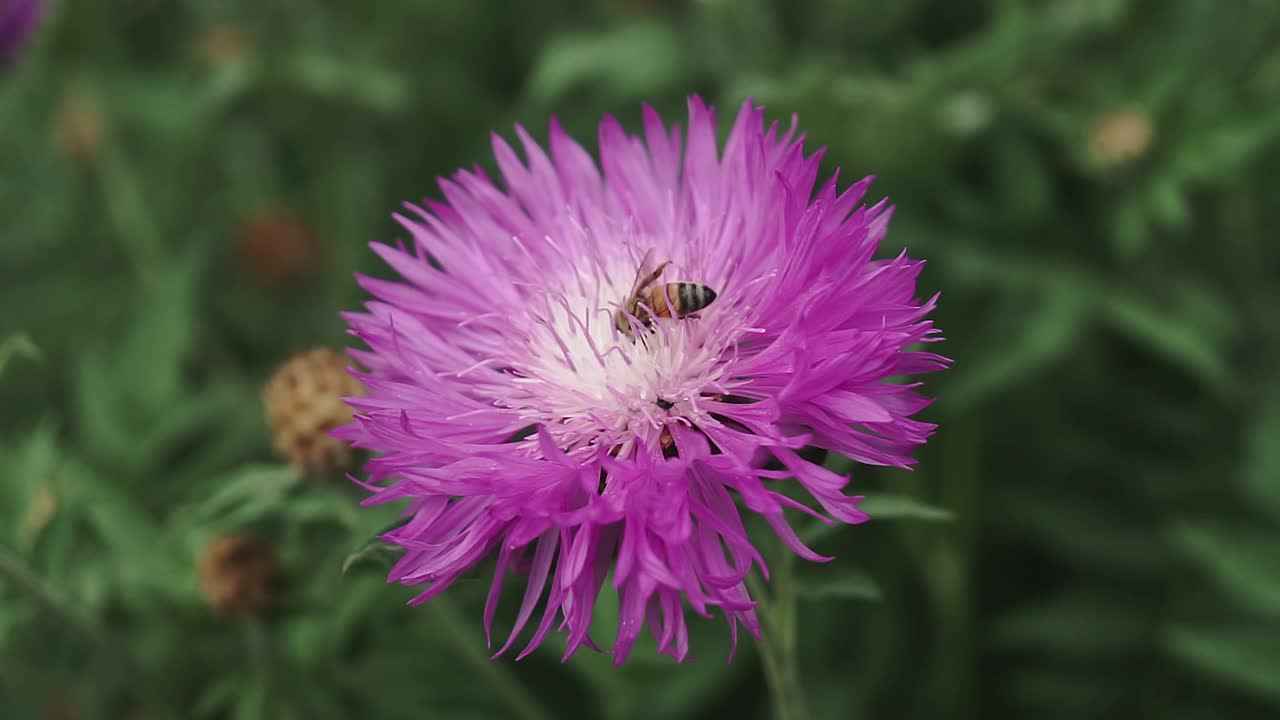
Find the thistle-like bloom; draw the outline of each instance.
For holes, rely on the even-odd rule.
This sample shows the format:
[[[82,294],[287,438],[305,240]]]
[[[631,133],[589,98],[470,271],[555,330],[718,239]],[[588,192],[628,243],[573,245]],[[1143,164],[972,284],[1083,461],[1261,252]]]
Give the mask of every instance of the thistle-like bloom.
[[[496,556],[496,572],[483,616],[487,635],[508,573],[527,574],[527,584],[502,654],[540,614],[522,657],[538,646],[553,628],[567,633],[568,656],[585,644],[598,594],[616,588],[621,615],[613,652],[621,664],[647,623],[661,650],[683,661],[689,651],[685,609],[726,618],[736,647],[738,625],[759,638],[759,625],[743,579],[763,559],[745,530],[741,509],[760,514],[793,552],[811,561],[828,560],[804,545],[783,513],[786,508],[851,524],[868,518],[842,490],[849,479],[804,459],[799,450],[815,446],[873,465],[905,466],[935,426],[911,418],[931,401],[892,379],[944,369],[947,359],[909,346],[938,339],[914,285],[923,263],[905,257],[873,261],[892,211],[886,204],[859,205],[870,178],[839,192],[835,176],[815,190],[821,152],[806,156],[796,131],[764,126],[763,109],[745,103],[720,154],[713,111],[693,98],[687,138],[645,107],[643,137],[629,136],[611,116],[599,128],[600,164],[552,121],[549,155],[520,127],[524,160],[496,134],[492,140],[502,185],[475,168],[439,182],[445,199],[396,217],[413,238],[411,246],[372,246],[403,280],[359,279],[375,300],[346,320],[368,350],[352,350],[368,395],[351,400],[356,420],[336,434],[376,454],[368,464],[370,504],[408,499],[407,522],[382,537],[406,550],[388,580],[426,588],[413,602],[427,602],[487,557]],[[663,271],[641,303],[628,303],[643,257],[652,256]],[[697,298],[680,294],[676,281],[704,285],[717,295],[693,315],[679,312]],[[825,514],[779,491],[797,483]]]
[[[28,36],[38,24],[44,10],[47,0],[0,0],[0,67],[15,60]]]

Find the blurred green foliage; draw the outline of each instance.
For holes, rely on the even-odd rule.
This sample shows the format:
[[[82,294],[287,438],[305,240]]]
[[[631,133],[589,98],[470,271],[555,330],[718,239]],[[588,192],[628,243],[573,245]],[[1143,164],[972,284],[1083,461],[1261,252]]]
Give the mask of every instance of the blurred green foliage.
[[[814,718],[1273,718],[1280,710],[1280,251],[1267,239],[1279,224],[1280,6],[1269,0],[899,0],[632,0],[289,2],[60,2],[24,62],[0,79],[0,214],[0,307],[0,718],[642,718],[767,717],[769,705],[750,641],[726,667],[727,634],[719,623],[694,622],[695,662],[679,667],[641,648],[623,669],[587,652],[561,666],[556,641],[519,664],[485,659],[479,613],[486,582],[467,582],[422,609],[402,607],[412,592],[382,584],[380,551],[360,548],[395,515],[356,506],[362,494],[339,476],[304,483],[272,460],[258,393],[271,368],[299,349],[344,342],[338,311],[360,304],[352,272],[384,273],[364,244],[396,235],[388,215],[398,202],[434,193],[433,177],[488,158],[488,133],[520,121],[540,132],[552,113],[588,145],[603,111],[636,128],[642,99],[678,119],[688,92],[704,93],[726,114],[751,95],[781,119],[796,111],[811,141],[851,178],[872,172],[899,207],[889,241],[929,260],[922,292],[943,291],[939,317],[956,368],[931,382],[940,430],[913,473],[845,467],[882,523],[809,535],[839,562],[799,576],[801,677]],[[277,545],[285,589],[276,607],[260,620],[220,620],[201,601],[195,558],[213,536],[252,531]],[[307,223],[303,269],[280,278],[244,245],[246,217],[284,207]]]

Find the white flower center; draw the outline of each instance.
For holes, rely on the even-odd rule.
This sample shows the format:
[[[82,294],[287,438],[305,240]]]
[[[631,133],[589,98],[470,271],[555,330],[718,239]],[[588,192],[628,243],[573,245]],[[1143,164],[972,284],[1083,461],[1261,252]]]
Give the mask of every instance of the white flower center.
[[[543,424],[562,448],[571,452],[607,446],[625,451],[639,438],[654,448],[666,423],[696,424],[702,413],[698,402],[704,393],[721,392],[719,359],[724,342],[714,340],[710,331],[715,313],[711,306],[696,318],[658,318],[649,332],[641,331],[633,338],[615,329],[615,313],[625,303],[635,278],[636,266],[632,260],[612,264],[611,271],[599,278],[593,268],[572,269],[562,281],[533,289],[524,316],[511,318],[527,345],[511,353],[524,361],[511,363],[516,391],[494,401],[517,412],[531,424]],[[670,268],[657,282],[664,283],[674,279]]]

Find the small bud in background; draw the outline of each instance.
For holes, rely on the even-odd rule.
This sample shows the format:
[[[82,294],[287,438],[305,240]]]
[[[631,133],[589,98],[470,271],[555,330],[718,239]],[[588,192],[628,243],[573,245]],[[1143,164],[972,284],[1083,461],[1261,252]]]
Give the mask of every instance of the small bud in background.
[[[88,164],[95,160],[102,144],[104,132],[103,121],[99,104],[95,97],[84,92],[72,91],[66,94],[55,111],[52,123],[52,146],[57,153],[74,162]]]
[[[327,348],[317,348],[296,355],[275,371],[263,390],[263,402],[276,453],[294,467],[309,470],[322,470],[343,466],[350,460],[350,448],[346,443],[329,435],[329,431],[351,421],[352,411],[341,398],[363,394],[365,388],[345,370],[349,362],[343,355]]]
[[[938,112],[939,122],[944,131],[957,136],[969,136],[977,134],[990,126],[995,116],[996,110],[994,104],[989,97],[982,93],[974,91],[963,91],[954,94],[940,104]]]
[[[272,601],[274,583],[278,575],[274,547],[264,541],[244,535],[231,535],[217,538],[207,545],[199,562],[199,579],[200,589],[210,607],[219,615],[225,617],[243,617],[256,615],[266,609]]]
[[[1036,72],[1025,72],[1017,77],[1015,81],[1015,88],[1017,92],[1026,98],[1038,100],[1042,99],[1046,91],[1046,78],[1043,74]]]
[[[1144,155],[1149,148],[1154,136],[1154,129],[1148,115],[1140,108],[1128,107],[1112,111],[1098,117],[1093,123],[1089,132],[1088,142],[1090,151],[1095,159],[1107,166],[1121,166],[1131,163]]]
[[[30,35],[39,24],[47,4],[47,0],[0,0],[0,69],[16,62]]]
[[[239,229],[236,243],[240,266],[245,273],[265,284],[282,284],[303,275],[315,265],[319,248],[317,238],[297,214],[285,208],[272,208],[256,211],[244,219]]]
[[[23,541],[29,544],[34,543],[36,539],[56,514],[58,505],[58,497],[50,483],[44,482],[39,487],[32,497],[26,512],[23,516],[19,534]]]
[[[51,701],[47,707],[44,717],[47,720],[77,720],[83,716],[78,706],[70,700],[62,698]]]
[[[211,68],[222,68],[241,62],[246,59],[251,49],[249,38],[242,28],[233,24],[223,24],[208,29],[198,41],[197,52],[200,58]]]

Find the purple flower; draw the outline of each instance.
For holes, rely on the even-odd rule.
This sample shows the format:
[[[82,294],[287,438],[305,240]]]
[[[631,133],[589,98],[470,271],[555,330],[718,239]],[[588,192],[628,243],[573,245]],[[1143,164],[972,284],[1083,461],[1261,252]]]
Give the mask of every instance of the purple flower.
[[[45,0],[0,0],[0,65],[7,64],[15,60],[27,37],[38,24],[46,4]]]
[[[406,550],[388,580],[426,588],[413,602],[425,602],[495,553],[496,571],[483,617],[488,636],[507,573],[528,574],[522,601],[501,655],[539,614],[523,658],[554,629],[567,632],[568,656],[586,643],[596,598],[607,584],[618,592],[620,617],[613,653],[621,664],[647,623],[662,652],[683,660],[689,651],[684,609],[726,617],[736,647],[738,625],[759,638],[759,624],[743,579],[763,559],[746,533],[740,507],[762,516],[792,551],[811,561],[828,561],[803,544],[784,515],[785,508],[851,524],[868,518],[842,490],[849,479],[804,459],[799,450],[816,446],[874,465],[906,466],[935,426],[910,418],[932,401],[894,378],[941,370],[949,360],[909,346],[939,339],[927,316],[936,300],[917,300],[914,284],[923,264],[905,257],[872,260],[892,213],[886,202],[859,206],[870,177],[840,192],[834,176],[815,191],[821,152],[806,156],[795,130],[764,125],[763,109],[745,103],[720,154],[713,111],[694,98],[685,140],[646,106],[643,137],[629,136],[611,116],[599,128],[600,166],[552,120],[549,156],[518,126],[525,161],[496,134],[492,139],[502,187],[477,168],[439,182],[445,199],[395,217],[412,236],[412,245],[372,247],[404,280],[358,279],[375,300],[345,319],[369,351],[353,350],[368,396],[350,399],[356,420],[335,434],[377,454],[368,464],[370,505],[408,499],[407,522],[382,537]],[[625,307],[645,255],[666,266],[642,302]],[[679,311],[701,303],[672,282],[706,286],[718,295],[692,317]],[[797,482],[826,513],[811,509],[779,491]]]

